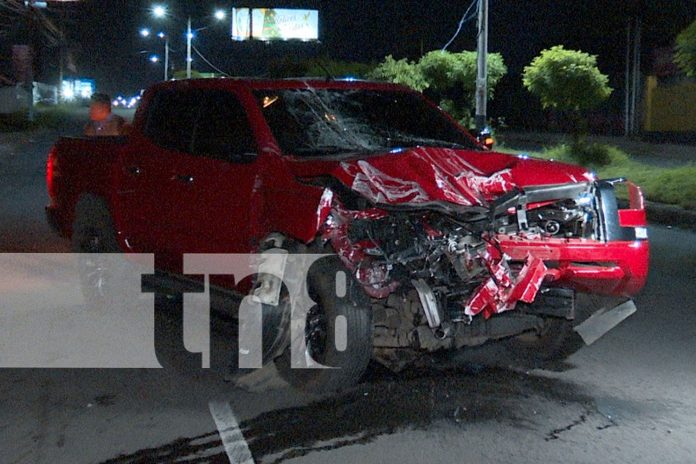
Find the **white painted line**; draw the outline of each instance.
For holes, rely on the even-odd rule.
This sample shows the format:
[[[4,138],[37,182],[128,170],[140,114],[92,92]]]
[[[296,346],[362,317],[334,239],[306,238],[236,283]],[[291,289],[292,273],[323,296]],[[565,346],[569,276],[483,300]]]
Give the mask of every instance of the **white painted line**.
[[[231,464],[254,464],[253,457],[240,429],[237,421],[228,402],[218,401],[211,401],[209,404],[209,409],[214,420],[227,455]]]

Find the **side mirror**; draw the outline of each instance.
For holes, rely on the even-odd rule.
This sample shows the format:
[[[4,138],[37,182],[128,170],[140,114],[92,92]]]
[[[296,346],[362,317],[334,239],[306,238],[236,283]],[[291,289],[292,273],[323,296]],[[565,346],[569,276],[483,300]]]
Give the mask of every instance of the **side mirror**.
[[[479,133],[478,138],[479,143],[480,143],[488,150],[492,150],[495,143],[495,140],[487,127]]]

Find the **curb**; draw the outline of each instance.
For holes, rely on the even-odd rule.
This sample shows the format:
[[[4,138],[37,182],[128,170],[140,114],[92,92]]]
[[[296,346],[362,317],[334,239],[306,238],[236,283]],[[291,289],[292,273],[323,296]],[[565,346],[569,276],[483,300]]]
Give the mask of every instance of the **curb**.
[[[691,210],[687,210],[678,206],[657,203],[646,201],[645,206],[649,224],[653,224],[662,225],[670,227],[677,227],[693,231],[696,231],[696,211]]]

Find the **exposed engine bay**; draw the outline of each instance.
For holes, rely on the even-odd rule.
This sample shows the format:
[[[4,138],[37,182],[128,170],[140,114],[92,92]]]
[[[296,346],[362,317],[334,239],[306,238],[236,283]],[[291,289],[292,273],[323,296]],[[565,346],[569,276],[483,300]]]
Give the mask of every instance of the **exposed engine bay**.
[[[505,236],[527,241],[558,239],[575,240],[579,239],[604,240],[608,237],[602,219],[604,212],[600,190],[612,184],[592,182],[535,187],[514,191],[500,197],[487,208],[473,207],[460,211],[435,210],[432,206],[425,208],[365,204],[362,200],[343,193],[341,200],[331,195],[331,211],[321,231],[321,238],[332,246],[372,299],[375,324],[375,349],[381,361],[391,366],[409,362],[417,351],[428,351],[480,344],[492,338],[503,338],[531,330],[542,330],[545,315],[569,319],[574,317],[574,289],[554,285],[554,264],[528,253],[524,259],[513,259],[500,247],[499,238]],[[513,311],[505,322],[499,314],[517,308],[524,311]],[[406,356],[403,348],[411,348],[415,352]],[[403,349],[395,355],[394,347]]]

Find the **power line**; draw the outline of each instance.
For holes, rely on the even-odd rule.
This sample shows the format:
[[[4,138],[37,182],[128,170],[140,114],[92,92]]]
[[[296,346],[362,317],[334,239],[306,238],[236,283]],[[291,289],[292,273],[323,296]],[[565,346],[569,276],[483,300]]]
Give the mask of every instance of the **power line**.
[[[453,43],[460,33],[462,29],[464,24],[468,21],[476,17],[476,9],[470,16],[469,13],[473,7],[478,4],[479,0],[473,0],[463,15],[459,23],[457,30],[453,36],[442,49],[442,51],[446,51],[449,46]]]
[[[221,70],[211,63],[196,47],[192,45],[192,48],[197,55],[202,59],[212,68],[219,73],[220,73],[227,77],[234,77],[229,74]]]

